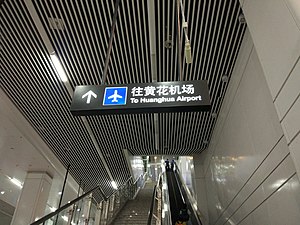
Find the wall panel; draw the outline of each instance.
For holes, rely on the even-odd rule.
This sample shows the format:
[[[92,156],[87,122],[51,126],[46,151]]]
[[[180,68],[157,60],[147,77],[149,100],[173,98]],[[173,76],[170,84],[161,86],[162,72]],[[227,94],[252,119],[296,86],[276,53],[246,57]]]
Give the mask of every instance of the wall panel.
[[[262,225],[275,224],[270,211],[270,202],[277,202],[277,196],[287,195],[292,196],[296,194],[300,195],[300,191],[298,187],[295,164],[287,140],[285,136],[274,104],[260,59],[255,49],[248,51],[242,47],[238,59],[243,58],[248,58],[245,64],[237,64],[232,77],[240,78],[235,85],[230,84],[224,100],[230,106],[223,104],[209,148],[201,155],[204,159],[199,160],[194,164],[202,164],[205,178],[209,224],[220,225],[227,224]],[[294,207],[297,212],[300,206],[300,201],[296,200],[290,203],[289,199],[280,198],[281,203],[275,206],[284,211],[286,207]],[[297,215],[283,224],[296,225]],[[246,36],[243,45],[251,46],[252,40]],[[286,194],[282,194],[283,187],[289,187]],[[296,179],[292,183],[296,188],[290,189],[291,179]]]
[[[300,2],[297,0],[245,0],[243,6],[243,10],[251,36],[261,64],[267,81],[268,87],[270,89],[284,133],[289,145],[294,147],[300,148],[299,143],[292,143],[300,133],[300,119],[299,115],[300,109],[300,60]],[[293,158],[298,154],[291,154],[293,159],[299,176],[300,172],[300,162],[299,157]]]

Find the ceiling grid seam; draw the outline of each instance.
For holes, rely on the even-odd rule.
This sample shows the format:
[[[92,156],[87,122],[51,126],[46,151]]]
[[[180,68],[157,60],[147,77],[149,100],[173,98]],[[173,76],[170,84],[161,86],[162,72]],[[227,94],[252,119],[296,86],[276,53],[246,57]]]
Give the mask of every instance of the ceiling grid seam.
[[[65,64],[67,65],[66,68],[73,68],[68,71],[67,69],[66,73],[69,77],[70,78],[70,74],[72,74],[74,78],[78,81],[80,80],[79,75],[80,73],[84,74],[84,69],[86,72],[86,68],[83,69],[81,61],[82,57],[77,55],[79,54],[78,46],[74,46],[73,42],[65,41],[65,43],[66,49],[70,49],[71,54],[65,55],[64,52],[60,51],[59,54],[61,54],[63,58],[67,59],[66,60]],[[70,33],[71,31],[71,35],[74,36],[73,31],[70,29],[69,31],[70,23],[68,17],[67,16],[65,20],[64,19],[65,29],[67,31],[62,33],[58,32],[59,39],[64,40],[69,39],[67,40],[71,40]],[[56,18],[63,18],[62,13],[60,7],[56,7],[58,8],[58,12],[55,11],[55,14]],[[72,87],[76,86],[75,85],[72,79],[69,79],[71,84]],[[65,10],[63,7],[64,14],[66,14]],[[51,33],[48,29],[48,33],[51,34]],[[71,64],[72,61],[77,63],[75,63]],[[46,23],[45,19],[43,23]],[[37,3],[37,8],[39,8],[38,5]],[[51,3],[52,5],[52,0]],[[69,57],[67,56],[70,55]]]
[[[138,5],[137,7],[137,15],[138,27],[140,38],[139,36],[141,43],[141,50],[142,66],[142,74],[144,74],[144,82],[149,82],[148,77],[148,72],[145,67],[146,67],[145,58],[145,48],[142,36],[141,19],[140,10]],[[134,6],[134,3],[133,4]]]
[[[89,40],[87,37],[85,42],[84,40],[83,42],[84,37],[83,32],[87,33],[86,32],[84,23],[83,25],[79,25],[82,20],[81,18],[79,20],[77,14],[81,17],[81,13],[76,13],[77,12],[73,13],[73,14],[75,18],[71,17],[72,18],[72,22],[75,23],[74,21],[77,21],[78,25],[76,30],[75,31],[77,35],[79,38],[81,46],[83,57],[83,59],[86,59],[85,62],[88,65],[89,65],[89,62],[92,62],[89,52],[90,52],[89,50],[87,53],[86,49],[88,49],[87,45],[90,45]],[[90,76],[86,76],[84,77],[88,80],[88,84],[93,83],[93,80],[92,80],[95,74],[93,66],[89,66],[87,66],[88,72],[87,74],[90,74]],[[72,10],[75,11],[75,9],[74,2],[78,5],[78,1],[74,1],[70,1]],[[84,31],[81,30],[82,26]],[[78,7],[77,8],[79,11]],[[68,7],[68,4],[67,5]]]
[[[136,67],[136,71],[138,71],[137,76],[143,78],[145,78],[145,74],[142,73],[141,66],[141,59],[139,49],[138,51],[139,44],[136,37],[136,43],[134,43],[134,47],[137,47],[136,53],[137,51],[137,56],[138,64],[135,65],[138,65],[138,70]],[[138,31],[136,25],[136,19],[135,12],[134,1],[128,1],[128,8],[130,8],[130,3],[132,3],[133,16],[134,31],[133,33],[133,29],[132,27],[130,22],[129,24],[130,30],[132,34],[135,34],[135,37],[138,33]],[[145,83],[145,80],[147,79],[142,79],[137,82],[141,83]],[[131,15],[130,13],[129,15]],[[132,22],[132,19],[131,20]]]
[[[96,48],[93,37],[92,39],[91,37],[91,44],[89,38],[87,38],[87,41],[89,45],[90,49],[90,52],[89,50],[92,59],[95,64],[95,70],[96,70],[95,76],[91,76],[94,77],[92,78],[97,77],[97,75],[100,75],[100,73],[97,66],[98,63],[96,62],[99,62],[99,58],[97,52],[96,53],[96,58],[92,53],[92,49],[94,49]],[[87,10],[83,9],[83,14],[85,18],[86,21],[89,22],[87,18],[86,11]],[[92,33],[90,27],[90,23],[87,23],[88,32],[91,34]],[[86,29],[86,26],[83,26],[86,38],[87,37],[88,37]],[[81,0],[81,4],[82,8],[84,8],[83,3]],[[93,83],[96,84],[96,80],[94,79],[93,79]],[[80,19],[83,20],[81,16],[81,14],[78,15],[80,15]],[[75,2],[78,4],[78,1]],[[91,17],[89,13],[90,19]],[[88,8],[89,10],[89,7]]]
[[[203,65],[199,64],[203,62],[202,60],[203,52],[203,48],[199,49],[199,48],[201,45],[199,41],[198,46],[196,52],[195,63],[196,63],[194,67],[194,72],[195,74],[200,74],[201,78],[199,79],[204,79],[203,74],[199,72],[201,68]],[[205,15],[206,1],[204,1],[204,4],[201,16],[200,31],[200,37],[204,37],[202,38],[204,39],[206,35],[206,31],[208,19],[204,20]],[[209,1],[207,9],[211,8],[209,7],[211,2]],[[198,57],[200,53],[200,58],[198,61]],[[197,79],[196,75],[195,75],[194,79]],[[198,70],[196,73],[196,68],[198,68]],[[206,22],[205,23],[205,24],[202,23]]]
[[[123,39],[126,39],[128,41],[128,45],[132,44],[131,48],[129,48],[129,53],[131,61],[132,66],[133,64],[131,73],[136,79],[135,78],[134,83],[140,83],[139,75],[138,75],[136,67],[137,64],[135,52],[135,43],[132,42],[134,41],[130,37],[129,35],[128,28],[129,27],[132,35],[131,25],[129,25],[132,23],[128,23],[130,24],[128,25],[127,24],[126,18],[124,18],[125,27],[125,30],[126,38]],[[121,4],[125,12],[127,12],[129,11],[125,9],[125,5],[124,1],[121,1]],[[126,13],[124,13],[124,17],[127,15],[126,14]],[[130,44],[130,39],[131,39],[131,43]]]
[[[107,82],[108,84],[112,84],[116,82],[117,82],[116,75],[116,73],[119,77],[119,73],[120,73],[118,68],[118,64],[115,63],[114,50],[114,48],[113,47],[116,42],[116,34],[114,34],[114,40],[112,43],[112,48],[111,50],[112,54],[110,54],[110,59],[111,63],[108,64],[108,70],[107,74],[108,74],[107,78]],[[108,12],[110,24],[114,23],[113,22],[111,15],[111,11],[109,9]],[[108,30],[108,34],[111,35],[110,32],[110,26],[107,22],[106,26]],[[112,7],[113,13],[115,10],[114,5],[112,0],[111,2],[112,3]],[[117,13],[119,14],[120,10],[119,9]],[[115,71],[116,69],[118,72],[117,74]],[[108,46],[109,42],[108,44],[107,42],[107,48]],[[113,81],[112,78],[115,78]],[[120,5],[119,8],[121,7]],[[117,25],[117,22],[116,23]]]

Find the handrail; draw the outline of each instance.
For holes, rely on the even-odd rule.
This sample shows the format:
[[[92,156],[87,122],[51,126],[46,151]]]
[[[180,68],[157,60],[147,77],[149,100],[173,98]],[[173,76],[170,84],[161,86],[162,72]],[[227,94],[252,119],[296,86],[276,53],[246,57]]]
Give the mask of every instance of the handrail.
[[[186,201],[185,200],[181,189],[181,185],[180,185],[177,177],[174,173],[175,177],[175,178],[178,188],[179,186],[180,195],[183,203],[186,205]],[[178,175],[177,169],[175,171]]]
[[[157,191],[156,187],[157,187],[155,184],[152,197],[150,209],[148,213],[148,220],[147,225],[151,225],[152,218],[154,205],[156,192]]]
[[[133,184],[136,184],[142,176],[144,178],[146,176],[147,172],[145,172],[145,173],[140,175],[134,182]]]
[[[183,181],[182,183],[182,177],[179,169],[177,165],[178,164],[174,164],[176,165],[176,170],[175,170],[177,173],[179,177],[179,178],[181,181],[180,191],[181,191],[181,186],[182,186],[185,191],[185,193],[190,202],[191,203],[191,199],[192,197],[190,193],[189,193],[187,188],[186,185],[186,183],[185,185]],[[196,216],[197,221],[201,223],[199,224],[202,225],[202,222],[200,218],[201,215],[199,214],[198,210],[195,209],[194,205],[195,204],[190,204],[192,209],[194,212],[194,213]]]
[[[161,180],[162,174],[163,173],[160,173],[158,179],[157,183],[154,187],[152,198],[151,203],[150,209],[148,213],[148,220],[147,225],[151,225],[152,218],[153,214],[153,210],[154,206],[155,198],[157,190],[157,187],[159,187],[159,184]]]
[[[53,217],[58,214],[65,209],[69,207],[75,203],[82,199],[91,193],[99,188],[101,191],[100,186],[97,186],[84,194],[66,204],[55,211],[47,215],[32,223],[29,225],[39,225],[43,223],[47,220]]]
[[[130,176],[126,181],[126,182],[119,186],[118,190],[114,191],[113,193],[108,196],[105,196],[100,186],[98,186],[90,190],[84,194],[66,204],[53,212],[43,217],[36,221],[29,225],[39,225],[43,223],[47,220],[55,216],[65,209],[69,207],[82,199],[94,191],[98,189],[99,189],[104,200],[107,201],[111,196],[117,192],[127,184],[132,178],[132,176]],[[136,183],[141,177],[145,175],[146,174],[141,174],[136,180],[132,185],[136,184]]]
[[[118,186],[120,187],[105,198],[108,199],[113,195],[118,192],[120,188],[125,186],[132,178],[133,180],[133,177],[131,176],[126,180],[125,184],[124,182],[121,186]],[[146,174],[145,172],[145,174],[141,174],[132,184],[133,185],[137,183],[137,182],[140,178],[141,177]]]
[[[120,188],[126,185],[133,177],[131,175],[126,181],[126,182],[119,186],[119,188],[106,197],[106,201],[108,199],[113,195],[118,192]]]

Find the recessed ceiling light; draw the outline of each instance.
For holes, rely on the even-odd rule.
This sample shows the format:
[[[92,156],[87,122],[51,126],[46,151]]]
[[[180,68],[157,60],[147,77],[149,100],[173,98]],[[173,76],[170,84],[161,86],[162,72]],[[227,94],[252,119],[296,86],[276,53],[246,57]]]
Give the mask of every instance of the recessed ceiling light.
[[[115,181],[112,181],[111,183],[113,188],[117,190],[118,189],[117,185]]]
[[[55,53],[54,53],[50,55],[52,61],[60,77],[63,82],[67,82],[68,80],[68,79],[62,66],[59,59]]]
[[[61,195],[62,193],[63,192],[58,192],[58,195]]]
[[[22,182],[21,182],[15,178],[13,178],[9,177],[9,180],[14,184],[20,188],[24,187],[23,186]]]
[[[2,191],[0,192],[3,196],[5,193],[5,191]]]

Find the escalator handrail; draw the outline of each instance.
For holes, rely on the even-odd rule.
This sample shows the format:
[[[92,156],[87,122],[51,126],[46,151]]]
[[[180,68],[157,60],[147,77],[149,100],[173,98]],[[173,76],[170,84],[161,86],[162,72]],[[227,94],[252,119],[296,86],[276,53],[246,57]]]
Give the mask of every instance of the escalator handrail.
[[[156,187],[157,187],[155,184],[153,191],[153,193],[151,203],[150,209],[148,213],[148,218],[147,225],[151,225],[153,213],[154,204],[155,200],[156,192]]]
[[[147,225],[151,225],[153,215],[153,211],[155,199],[156,195],[157,189],[159,186],[161,181],[162,175],[162,173],[160,173],[158,179],[157,183],[154,187],[152,198],[151,203],[150,209],[148,213],[148,220]]]
[[[130,180],[134,178],[131,176],[126,180],[126,182],[119,186],[118,189],[111,193],[110,195],[106,196],[106,200],[110,198],[111,196],[115,194],[123,187],[128,183],[129,183]]]
[[[140,175],[134,182],[133,184],[136,184],[141,178],[145,179],[145,177],[147,174],[147,172],[145,172],[145,173]]]
[[[177,185],[179,188],[180,196],[182,200],[182,201],[186,206],[186,202],[183,195],[182,191],[181,186],[175,173],[175,178]],[[175,172],[176,173],[178,173],[176,169]]]
[[[52,218],[58,214],[65,209],[69,207],[82,199],[87,196],[91,193],[98,189],[100,189],[100,186],[97,186],[84,194],[73,200],[69,203],[68,203],[51,213],[30,224],[31,225],[38,225],[42,224],[49,219]]]
[[[181,190],[181,186],[184,188],[187,198],[193,198],[190,196],[190,192],[189,194],[186,189],[187,189],[186,185],[185,185],[183,181],[182,183],[182,177],[179,169],[176,163],[175,162],[176,168],[175,170],[179,177],[180,180],[181,178],[181,185],[178,187],[180,187],[180,192]],[[195,209],[193,204],[191,204],[191,207],[194,213],[195,216],[196,214],[196,218],[200,224],[201,225],[202,225],[202,222],[200,218],[201,215],[199,214],[198,210]],[[177,178],[176,179],[178,182]],[[182,195],[182,192],[181,193]],[[182,196],[183,198],[183,195]]]

